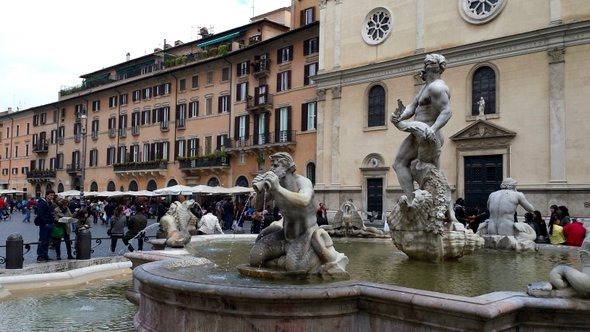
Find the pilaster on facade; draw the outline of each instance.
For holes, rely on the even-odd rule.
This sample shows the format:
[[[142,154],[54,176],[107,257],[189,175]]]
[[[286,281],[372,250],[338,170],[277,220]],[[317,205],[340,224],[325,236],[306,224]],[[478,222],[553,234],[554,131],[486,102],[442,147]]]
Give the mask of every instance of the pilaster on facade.
[[[550,135],[550,181],[553,183],[563,183],[567,182],[566,173],[566,116],[565,93],[565,47],[551,48],[547,53],[549,62],[549,113]]]

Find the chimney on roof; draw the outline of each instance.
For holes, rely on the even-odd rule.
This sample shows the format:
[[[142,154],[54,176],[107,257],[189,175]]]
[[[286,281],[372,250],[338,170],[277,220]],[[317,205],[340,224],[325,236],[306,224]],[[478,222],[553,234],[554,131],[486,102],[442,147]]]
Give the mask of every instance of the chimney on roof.
[[[131,53],[127,52],[126,57],[126,61],[129,61],[130,59],[130,54]]]
[[[180,40],[176,40],[174,44],[174,46],[179,46],[185,44]]]

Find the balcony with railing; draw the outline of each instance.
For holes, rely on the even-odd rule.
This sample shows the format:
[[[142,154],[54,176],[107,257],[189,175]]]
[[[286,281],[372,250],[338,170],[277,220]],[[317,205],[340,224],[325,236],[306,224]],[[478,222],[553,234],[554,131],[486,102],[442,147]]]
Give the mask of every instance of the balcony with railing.
[[[99,132],[96,130],[92,130],[91,133],[91,137],[93,140],[97,140],[99,135]]]
[[[33,145],[32,150],[35,153],[47,153],[48,151],[48,144],[47,140],[43,139]]]
[[[166,132],[164,131],[169,131],[169,121],[167,120],[165,120],[160,122],[160,127],[161,131]]]
[[[114,128],[109,128],[108,131],[108,135],[111,139],[112,138],[116,137],[116,129]]]
[[[226,152],[222,151],[218,151],[208,155],[204,156],[186,157],[178,157],[177,160],[179,163],[179,167],[183,172],[191,174],[196,174],[205,172],[209,172],[216,173],[230,168],[230,157]]]
[[[164,174],[167,170],[168,161],[164,159],[157,159],[159,160],[129,162],[119,163],[113,164],[113,171],[118,175],[142,175],[151,174],[153,175]]]
[[[265,151],[273,152],[287,150],[291,151],[295,149],[296,143],[296,131],[292,130],[286,130],[273,133],[272,132],[255,134],[247,138],[239,138],[231,141],[231,146],[226,147],[226,151],[230,152],[254,151],[252,152]]]
[[[26,177],[27,181],[31,183],[34,182],[48,182],[53,181],[56,177],[56,172],[55,170],[43,169],[33,169],[28,171]]]
[[[127,129],[125,128],[119,128],[119,137],[126,137],[127,135]]]
[[[264,93],[256,96],[247,96],[246,111],[251,112],[260,112],[269,111],[273,109],[273,95],[268,93]]]
[[[138,136],[140,133],[140,126],[136,125],[131,127],[131,131],[133,136]]]
[[[270,71],[270,60],[266,59],[265,60],[261,60],[252,64],[253,69],[252,71],[252,75],[257,78],[261,78],[266,77],[269,75]]]
[[[80,132],[79,134],[75,134],[74,137],[75,144],[76,143],[80,143],[82,139],[82,135]]]
[[[76,175],[81,174],[82,169],[81,164],[76,162],[77,163],[67,164],[66,169],[67,173],[71,175]]]

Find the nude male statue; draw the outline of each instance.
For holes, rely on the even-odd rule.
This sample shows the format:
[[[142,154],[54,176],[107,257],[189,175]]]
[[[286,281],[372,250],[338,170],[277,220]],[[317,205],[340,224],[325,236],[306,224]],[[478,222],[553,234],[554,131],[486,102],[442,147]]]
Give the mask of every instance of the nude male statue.
[[[274,199],[283,217],[282,226],[277,221],[265,228],[258,236],[250,254],[250,266],[274,267],[284,269],[288,271],[298,271],[314,269],[323,264],[335,264],[344,259],[347,264],[348,259],[334,249],[332,241],[326,231],[318,227],[316,220],[316,207],[312,182],[306,177],[296,174],[294,161],[288,153],[278,152],[271,156],[272,165],[271,170],[261,175],[256,176],[253,182],[253,187],[256,194],[253,200],[255,208],[263,206],[265,200]]]
[[[404,194],[411,201],[414,196],[414,180],[411,173],[411,163],[419,157],[419,144],[429,141],[434,148],[429,150],[428,160],[421,160],[434,164],[438,169],[439,163],[440,151],[444,141],[442,134],[439,130],[451,119],[450,93],[448,87],[440,77],[446,66],[446,59],[440,54],[428,54],[424,61],[424,68],[420,73],[425,84],[409,106],[405,107],[398,99],[398,108],[391,116],[390,121],[400,129],[411,133],[401,144],[397,153],[393,166]],[[411,118],[413,115],[415,119],[402,129],[401,121]],[[416,135],[421,136],[419,140]]]
[[[534,208],[532,204],[528,202],[523,193],[516,191],[516,187],[517,181],[507,177],[501,184],[501,189],[490,194],[488,201],[488,208],[490,215],[488,220],[484,225],[480,225],[480,229],[487,227],[487,234],[496,235],[506,235],[510,236],[515,235],[515,230],[514,215],[519,204],[520,205],[529,212],[534,212]]]

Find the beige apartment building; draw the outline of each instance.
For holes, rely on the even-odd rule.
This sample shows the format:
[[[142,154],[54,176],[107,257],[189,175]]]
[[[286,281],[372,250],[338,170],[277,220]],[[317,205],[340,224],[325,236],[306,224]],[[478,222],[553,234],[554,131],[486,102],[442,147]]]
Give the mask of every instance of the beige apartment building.
[[[316,107],[315,83],[309,78],[317,74],[319,55],[319,25],[315,16],[319,9],[310,1],[296,1],[293,8],[284,8],[253,18],[249,24],[215,34],[202,29],[198,40],[185,43],[178,41],[143,57],[133,59],[81,76],[83,84],[62,90],[58,101],[18,112],[0,114],[2,137],[0,144],[7,148],[0,161],[2,188],[22,190],[38,196],[51,188],[58,192],[74,189],[87,191],[152,190],[176,184],[196,185],[249,186],[255,175],[269,167],[268,156],[276,151],[289,151],[310,178],[315,177]]]
[[[402,193],[392,167],[398,146],[407,134],[398,131],[388,120],[400,99],[408,106],[423,85],[417,74],[427,53],[440,53],[446,57],[447,67],[442,77],[450,88],[453,117],[442,130],[445,138],[440,164],[454,191],[454,197],[465,197],[469,205],[485,205],[489,193],[498,189],[503,178],[512,177],[518,181],[518,190],[522,191],[538,210],[547,215],[550,204],[567,205],[573,216],[590,217],[590,148],[586,138],[588,118],[586,114],[590,56],[590,2],[581,0],[466,1],[427,0],[405,1],[320,1],[320,74],[315,79],[318,90],[318,121],[316,193],[333,209],[350,197],[363,210],[389,211]],[[478,103],[483,96],[485,104],[480,115]]]
[[[33,154],[48,150],[48,143],[39,141],[33,145],[33,135],[32,118],[30,112],[14,112],[11,108],[4,114],[0,115],[2,119],[0,122],[0,166],[0,188],[5,189],[12,189],[25,192],[30,193],[30,187],[27,181],[27,175],[29,172],[29,163]]]

